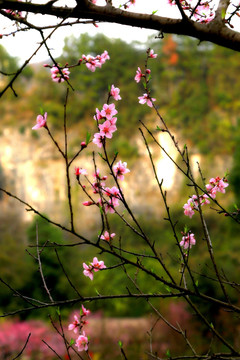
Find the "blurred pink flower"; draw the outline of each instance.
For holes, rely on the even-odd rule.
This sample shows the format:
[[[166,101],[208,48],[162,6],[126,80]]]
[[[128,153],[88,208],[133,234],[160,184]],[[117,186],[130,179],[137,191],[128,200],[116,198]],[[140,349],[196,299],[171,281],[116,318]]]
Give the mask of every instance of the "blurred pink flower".
[[[36,130],[42,127],[46,127],[47,116],[47,112],[44,112],[46,113],[42,116],[43,115],[38,115],[36,120],[37,122],[37,124],[31,129]]]
[[[76,316],[78,315],[74,315],[74,319],[76,320],[72,321],[74,322],[68,325],[68,330],[71,330],[69,331],[73,330],[75,334],[76,333],[78,332],[78,328],[80,327],[80,321],[78,317]]]
[[[116,101],[121,100],[121,96],[118,94],[120,93],[120,89],[119,88],[115,88],[113,84],[111,87],[110,95],[116,100]]]
[[[115,104],[105,104],[104,103],[103,108],[101,112],[101,116],[104,117],[106,117],[107,120],[111,120],[113,116],[117,114],[118,112],[115,108]]]
[[[145,104],[146,102],[148,106],[151,107],[153,106],[153,102],[157,100],[154,98],[148,97],[150,96],[146,93],[144,94],[142,95],[144,96],[138,97],[140,105],[141,104]]]
[[[88,349],[88,339],[86,335],[85,337],[85,332],[83,331],[82,335],[78,335],[80,336],[76,339],[76,345],[78,349],[78,351],[83,351],[83,350],[87,351]]]
[[[122,163],[121,159],[114,167],[113,165],[113,170],[117,178],[121,180],[124,180],[124,174],[128,173],[131,170],[127,169],[127,163],[125,162]]]
[[[54,82],[58,82],[59,83],[69,79],[69,77],[70,71],[66,68],[61,69],[61,72],[57,66],[55,66],[51,68],[51,77]]]
[[[104,123],[99,125],[100,133],[101,136],[104,136],[108,138],[112,138],[112,134],[117,130],[117,127],[114,125],[108,120],[107,119]]]
[[[117,234],[113,233],[109,234],[108,230],[107,232],[106,230],[103,235],[101,235],[100,239],[107,241],[111,241],[109,240],[113,239],[113,237]]]

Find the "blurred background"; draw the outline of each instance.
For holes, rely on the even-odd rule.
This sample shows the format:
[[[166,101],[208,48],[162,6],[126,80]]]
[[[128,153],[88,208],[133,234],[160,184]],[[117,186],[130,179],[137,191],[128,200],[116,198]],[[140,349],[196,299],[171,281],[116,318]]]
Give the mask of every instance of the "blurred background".
[[[152,70],[151,89],[160,113],[182,146],[187,143],[195,176],[201,182],[198,170],[198,162],[207,183],[211,177],[227,175],[230,185],[227,189],[227,195],[219,194],[219,201],[230,211],[234,211],[234,204],[239,207],[240,193],[239,181],[240,175],[240,104],[239,97],[240,79],[238,75],[240,69],[239,54],[216,46],[170,35],[161,40],[152,38],[146,43],[137,42],[127,43],[119,39],[110,39],[100,34],[91,37],[86,33],[78,37],[71,36],[67,38],[61,55],[57,60],[60,65],[77,63],[82,54],[100,55],[106,48],[111,59],[93,74],[84,66],[71,69],[70,81],[75,90],[70,92],[67,108],[67,119],[69,130],[69,153],[74,156],[89,131],[93,136],[97,126],[93,118],[96,107],[101,109],[107,98],[108,86],[114,85],[120,88],[122,100],[116,103],[118,114],[117,131],[108,143],[108,150],[112,157],[117,150],[119,159],[126,161],[131,172],[126,175],[123,187],[126,198],[149,237],[157,243],[165,262],[173,274],[179,275],[179,260],[175,241],[168,223],[164,221],[165,209],[156,184],[144,144],[138,129],[140,120],[147,124],[161,144],[181,166],[180,160],[167,135],[156,129],[162,125],[150,107],[139,105],[137,97],[143,94],[142,84],[134,82],[137,66],[144,67],[147,47],[153,48],[158,55],[157,59],[149,61],[148,67]],[[69,225],[64,165],[58,152],[50,141],[44,129],[32,131],[36,117],[42,110],[48,112],[48,125],[57,140],[63,144],[63,106],[66,94],[66,84],[58,84],[51,82],[50,69],[43,67],[43,63],[34,63],[26,68],[14,88],[18,95],[17,99],[9,90],[0,103],[1,122],[0,139],[0,186],[21,198],[55,221],[60,222],[65,226]],[[89,346],[93,360],[121,359],[118,341],[122,342],[130,359],[148,359],[147,351],[151,340],[153,348],[163,357],[170,350],[172,354],[179,352],[189,354],[185,343],[159,321],[152,336],[149,331],[155,322],[155,317],[147,302],[126,299],[85,304],[92,312],[88,325],[91,342]],[[0,192],[1,217],[0,226],[0,277],[13,288],[29,297],[48,302],[36,262],[26,249],[34,255],[35,249],[28,246],[36,244],[36,222],[40,244],[47,240],[61,244],[75,243],[76,239],[54,227],[46,221],[36,217],[23,206]],[[221,292],[209,278],[212,274],[198,217],[185,218],[182,207],[194,190],[149,137],[159,178],[163,183],[179,235],[187,223],[195,235],[198,244],[191,250],[191,265],[195,272],[199,289],[209,295],[221,297]],[[9,359],[18,353],[26,340],[28,333],[32,332],[32,338],[27,347],[24,359],[55,359],[53,352],[42,343],[41,339],[47,337],[52,347],[57,346],[60,356],[67,360],[64,348],[48,319],[48,314],[55,318],[57,309],[45,309],[37,312],[23,312],[11,319],[2,319],[0,325],[0,360]],[[120,269],[112,270],[110,281],[106,281],[108,272],[98,273],[93,282],[83,276],[82,262],[92,261],[97,252],[86,246],[76,247],[58,247],[58,253],[66,271],[80,293],[86,295],[126,293],[126,285],[131,289],[132,285]],[[205,213],[218,263],[224,263],[224,273],[237,283],[239,266],[239,231],[236,223],[208,208]],[[86,168],[90,176],[95,172],[92,160],[92,151],[99,151],[92,143],[73,164],[71,177],[76,228],[84,236],[97,240],[100,227],[100,217],[95,209],[82,207],[82,202],[88,200],[77,185],[74,174],[74,165]],[[154,304],[174,324],[181,321],[181,328],[188,328],[188,334],[197,340],[197,346],[206,352],[210,336],[181,301],[155,300]],[[53,249],[42,252],[42,264],[47,283],[54,299],[60,300],[71,299],[76,297],[63,272]],[[210,304],[198,304],[212,323],[218,325],[228,338],[239,344],[240,340],[238,321],[229,318],[229,314]],[[129,250],[145,251],[145,244],[114,215],[110,214],[109,219],[112,231],[116,233]],[[12,312],[24,307],[24,303],[2,282],[0,288],[0,313]],[[9,73],[15,72],[20,63],[0,45],[0,70]],[[74,312],[79,311],[79,306],[61,307],[61,315],[66,325],[72,321]],[[150,290],[147,276],[140,274],[142,292],[167,291],[152,282]],[[115,260],[104,253],[104,262],[108,267],[115,264]],[[105,176],[109,174],[98,156],[97,165]],[[1,89],[7,82],[7,78],[0,75]],[[232,293],[232,301],[239,304],[239,295]]]

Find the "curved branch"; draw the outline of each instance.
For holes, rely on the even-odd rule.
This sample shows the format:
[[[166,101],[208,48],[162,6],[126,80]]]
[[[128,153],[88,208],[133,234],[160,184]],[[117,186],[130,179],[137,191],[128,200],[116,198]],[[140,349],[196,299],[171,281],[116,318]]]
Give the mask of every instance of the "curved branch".
[[[238,51],[240,51],[240,35],[238,32],[228,28],[223,20],[223,10],[226,10],[228,4],[228,0],[222,0],[217,10],[215,19],[207,24],[202,24],[189,19],[186,22],[185,19],[173,19],[150,14],[136,13],[116,8],[110,5],[102,6],[97,6],[87,1],[81,2],[81,6],[78,4],[75,8],[54,6],[47,4],[35,4],[27,2],[20,2],[13,0],[0,0],[0,8],[3,9],[9,8],[14,10],[25,11],[29,13],[36,14],[52,15],[59,18],[90,19],[103,22],[114,23],[136,27],[161,31],[164,33],[169,33],[188,36],[196,38],[202,41],[209,41],[218,45]]]

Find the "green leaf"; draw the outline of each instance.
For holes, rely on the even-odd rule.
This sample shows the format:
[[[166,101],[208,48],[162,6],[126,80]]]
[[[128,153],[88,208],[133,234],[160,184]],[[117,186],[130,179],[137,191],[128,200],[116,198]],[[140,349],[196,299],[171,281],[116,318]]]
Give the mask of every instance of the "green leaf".
[[[162,129],[157,125],[156,129],[160,131],[162,131]]]
[[[167,286],[165,286],[165,289],[170,293],[171,293],[171,289]]]
[[[215,329],[214,328],[214,327],[213,323],[210,323],[211,328]]]
[[[44,111],[42,107],[40,107],[40,113],[43,117],[44,114]]]
[[[103,216],[104,214],[104,212],[102,207],[100,205],[99,208],[100,212]]]
[[[184,227],[184,233],[186,234],[189,230],[186,224]]]
[[[91,135],[91,133],[89,132],[87,132],[86,139],[86,145],[88,145],[90,141]]]
[[[158,11],[159,10],[156,10],[152,12],[152,15],[156,14]]]
[[[121,349],[122,345],[122,340],[121,342],[119,339],[118,344],[120,347]]]
[[[169,359],[171,356],[169,348],[166,352],[166,355]]]
[[[96,294],[100,296],[100,294],[96,288],[95,289]]]
[[[222,19],[224,19],[226,14],[226,10],[224,9],[222,9],[221,13]]]
[[[73,344],[74,346],[75,340],[71,338],[69,345],[72,346]]]
[[[197,279],[195,283],[196,287],[198,287],[199,283]]]
[[[103,156],[99,151],[98,154],[102,159],[103,157]]]
[[[60,314],[60,308],[58,306],[56,309],[56,313],[60,316],[61,312]]]

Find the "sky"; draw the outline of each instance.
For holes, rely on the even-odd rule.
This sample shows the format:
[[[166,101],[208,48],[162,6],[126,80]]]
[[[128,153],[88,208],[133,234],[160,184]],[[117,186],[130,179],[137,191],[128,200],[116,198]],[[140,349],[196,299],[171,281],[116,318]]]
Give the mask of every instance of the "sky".
[[[108,36],[111,34],[111,38],[120,38],[127,42],[138,41],[145,42],[149,36],[153,37],[157,35],[156,31],[141,29],[115,24],[108,24],[100,23],[98,29],[91,24],[88,25],[84,24],[68,28],[66,27],[57,30],[57,31],[47,43],[52,50],[53,57],[58,57],[61,53],[64,43],[64,38],[71,35],[78,36],[86,32],[92,35],[94,35],[100,32]],[[19,33],[14,36],[3,37],[0,42],[6,49],[10,55],[17,56],[20,60],[20,62],[24,62],[38,46],[38,42],[42,41],[37,31],[27,31],[29,32]],[[177,17],[178,11],[174,9],[167,4],[167,0],[147,0],[148,7],[146,7],[146,0],[137,0],[135,5],[131,7],[131,11],[150,13],[160,8],[159,3],[161,3],[161,16],[166,16]],[[34,15],[34,21],[39,25],[46,25],[52,23],[52,17],[45,15]],[[13,26],[6,23],[2,16],[0,16],[0,33],[6,33],[14,30]],[[47,60],[48,56],[45,49],[43,49],[32,59],[31,63]],[[70,6],[75,6],[75,0],[61,0],[54,4],[58,6],[63,6],[67,3]],[[115,0],[114,4],[118,6],[125,1]],[[105,5],[105,0],[98,0],[98,5]],[[32,1],[35,2],[44,4],[47,0]],[[29,17],[29,21],[33,20],[33,18]]]

